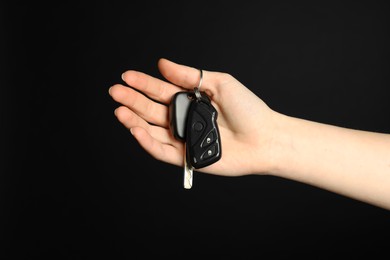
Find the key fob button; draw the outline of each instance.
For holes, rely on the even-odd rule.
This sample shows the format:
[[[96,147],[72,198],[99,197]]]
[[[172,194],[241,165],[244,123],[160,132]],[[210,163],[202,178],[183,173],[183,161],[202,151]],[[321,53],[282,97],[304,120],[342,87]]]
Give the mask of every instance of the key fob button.
[[[216,135],[215,130],[212,130],[204,139],[201,144],[201,147],[206,147],[211,144],[216,140]]]
[[[214,156],[217,152],[217,147],[218,146],[214,145],[210,147],[201,155],[201,159],[204,160],[208,159],[209,158]]]
[[[198,122],[195,123],[193,127],[195,131],[200,132],[202,131],[204,127],[202,123],[198,121]]]
[[[192,144],[199,142],[199,141],[202,137],[203,133],[206,129],[207,127],[207,122],[206,122],[204,117],[200,114],[195,111],[194,111],[191,116],[192,116],[192,121],[190,129],[191,134],[188,138],[190,139]]]

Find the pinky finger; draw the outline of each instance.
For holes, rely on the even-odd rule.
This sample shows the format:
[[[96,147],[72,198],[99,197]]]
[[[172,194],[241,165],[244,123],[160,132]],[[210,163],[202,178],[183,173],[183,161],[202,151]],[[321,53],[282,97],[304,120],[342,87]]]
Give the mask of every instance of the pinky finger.
[[[155,139],[143,128],[138,126],[131,128],[131,132],[134,137],[144,150],[156,159],[173,165],[182,166],[183,162],[182,155],[183,151],[173,146],[168,144],[164,144]]]

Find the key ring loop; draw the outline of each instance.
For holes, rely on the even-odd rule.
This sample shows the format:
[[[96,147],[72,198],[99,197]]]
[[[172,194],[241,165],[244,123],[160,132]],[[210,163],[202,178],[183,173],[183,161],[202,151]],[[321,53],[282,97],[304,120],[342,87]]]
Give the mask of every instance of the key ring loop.
[[[203,70],[199,69],[200,73],[200,80],[198,86],[194,88],[195,95],[198,100],[200,100],[201,99],[200,88],[202,84],[203,78]]]

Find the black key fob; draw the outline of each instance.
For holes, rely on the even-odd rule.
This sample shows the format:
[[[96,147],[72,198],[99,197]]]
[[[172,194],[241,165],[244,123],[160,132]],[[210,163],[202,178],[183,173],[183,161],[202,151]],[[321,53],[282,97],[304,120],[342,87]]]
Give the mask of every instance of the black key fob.
[[[212,105],[210,100],[202,95],[202,98],[197,98],[190,103],[188,110],[188,114],[186,132],[187,157],[191,165],[196,169],[208,166],[214,163],[220,159],[222,154],[221,151],[221,146],[220,135],[217,123],[218,112]]]

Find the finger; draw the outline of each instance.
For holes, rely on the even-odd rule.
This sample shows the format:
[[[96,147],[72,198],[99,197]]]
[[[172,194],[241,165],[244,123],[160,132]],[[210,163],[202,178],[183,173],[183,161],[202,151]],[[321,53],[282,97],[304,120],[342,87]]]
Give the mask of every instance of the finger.
[[[181,166],[183,163],[182,154],[183,156],[183,151],[173,146],[166,144],[164,144],[153,138],[153,136],[147,131],[141,127],[132,127],[132,133],[135,138],[144,150],[156,159],[161,161],[175,165]]]
[[[158,63],[158,66],[161,73],[166,79],[174,84],[188,89],[192,89],[199,86],[201,73],[200,74],[200,69],[184,65],[179,64],[163,58],[161,58]],[[204,70],[202,70],[203,74],[201,88],[203,90],[210,89],[208,90],[213,90],[217,79],[218,79],[220,73]]]
[[[137,126],[141,127],[147,130],[148,131],[150,131],[150,127],[151,125],[128,108],[124,106],[121,106],[116,109],[115,109],[114,113],[120,123],[121,122],[126,128],[130,129]]]
[[[172,145],[176,147],[181,147],[182,143],[173,138],[172,134],[169,131],[171,130],[162,127],[151,125],[144,120],[131,110],[124,106],[120,106],[115,110],[115,114],[117,118],[126,128],[130,129],[136,127],[141,127],[148,131],[152,137],[162,143]]]
[[[168,113],[168,109],[165,105],[155,102],[142,94],[128,87],[118,84],[113,86],[109,90],[110,94],[114,100],[124,105],[133,111],[148,122],[164,127],[168,128],[168,121],[167,117]]]
[[[183,89],[170,83],[153,77],[144,73],[132,70],[128,70],[122,74],[122,79],[130,86],[142,92],[150,98],[163,103],[168,104],[170,101],[172,96],[177,92]]]

